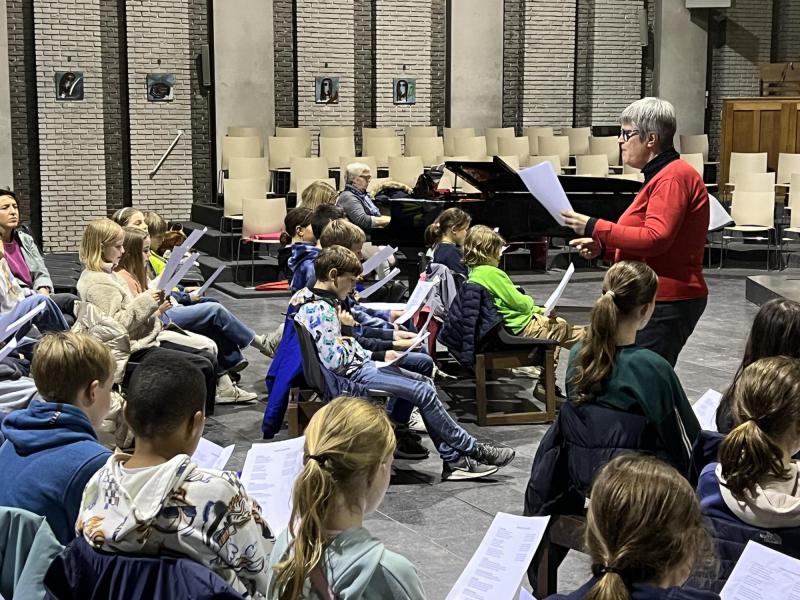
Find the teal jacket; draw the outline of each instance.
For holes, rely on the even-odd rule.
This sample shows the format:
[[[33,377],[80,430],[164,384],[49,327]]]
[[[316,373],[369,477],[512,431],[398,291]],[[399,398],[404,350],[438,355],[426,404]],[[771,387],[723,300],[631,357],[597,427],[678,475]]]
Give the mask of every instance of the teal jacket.
[[[62,550],[62,546],[55,537],[45,518],[23,509],[0,507],[0,596],[7,598],[15,598],[35,600],[45,597],[44,576],[52,560]]]
[[[21,248],[24,259],[31,273],[33,285],[31,289],[36,290],[42,287],[46,287],[54,291],[53,283],[43,257],[32,236],[22,231],[15,230],[13,238],[17,240]],[[20,285],[25,285],[21,281]]]
[[[344,530],[330,544],[324,553],[325,576],[337,600],[382,600],[390,598],[394,600],[424,600],[425,596],[421,583],[414,567],[408,559],[385,548],[384,544],[374,537],[363,527]],[[289,530],[284,530],[277,538],[270,557],[268,599],[274,600],[279,597],[276,590],[271,589],[274,576],[273,566],[286,559],[289,549]],[[308,580],[302,597],[315,600],[320,597],[313,591]]]

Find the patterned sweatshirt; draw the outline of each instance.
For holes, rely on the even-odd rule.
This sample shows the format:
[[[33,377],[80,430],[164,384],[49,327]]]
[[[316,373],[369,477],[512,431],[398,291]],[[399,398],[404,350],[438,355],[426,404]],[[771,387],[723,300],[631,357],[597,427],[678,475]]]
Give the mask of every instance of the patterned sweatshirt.
[[[353,336],[357,331],[353,328],[341,325],[337,315],[336,307],[340,303],[333,294],[317,289],[311,290],[304,288],[293,296],[290,303],[299,307],[294,318],[310,331],[315,342],[322,363],[329,370],[339,375],[350,376],[374,357],[359,344]]]

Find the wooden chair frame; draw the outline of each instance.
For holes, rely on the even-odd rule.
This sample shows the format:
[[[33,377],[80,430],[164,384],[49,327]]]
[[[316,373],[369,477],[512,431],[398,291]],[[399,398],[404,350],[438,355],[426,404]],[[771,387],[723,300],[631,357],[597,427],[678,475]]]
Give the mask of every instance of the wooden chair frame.
[[[539,598],[545,598],[557,593],[558,561],[554,559],[559,553],[550,552],[554,546],[584,552],[584,542],[585,518],[571,515],[553,515],[545,535],[534,557],[532,564],[536,569],[537,577],[535,595]]]

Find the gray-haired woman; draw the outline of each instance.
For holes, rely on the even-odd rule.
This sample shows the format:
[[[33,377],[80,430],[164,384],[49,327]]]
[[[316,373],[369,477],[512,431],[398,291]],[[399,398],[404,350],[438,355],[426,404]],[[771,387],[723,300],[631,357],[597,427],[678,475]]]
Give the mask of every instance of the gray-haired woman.
[[[648,97],[634,102],[623,111],[619,138],[624,163],[641,170],[645,178],[643,186],[633,202],[616,223],[567,211],[563,213],[567,225],[582,237],[571,241],[585,259],[604,255],[610,261],[637,260],[647,263],[660,276],[655,309],[649,324],[637,334],[636,345],[656,351],[674,366],[678,356],[706,307],[708,292],[702,271],[704,250],[709,220],[708,193],[700,175],[679,156],[673,145],[676,123],[675,110],[671,103],[658,98]]]
[[[390,221],[390,217],[382,215],[374,203],[367,190],[372,177],[369,165],[362,163],[352,163],[347,165],[345,173],[345,189],[339,196],[337,204],[344,209],[348,219],[363,230],[369,239],[372,228],[386,227]]]

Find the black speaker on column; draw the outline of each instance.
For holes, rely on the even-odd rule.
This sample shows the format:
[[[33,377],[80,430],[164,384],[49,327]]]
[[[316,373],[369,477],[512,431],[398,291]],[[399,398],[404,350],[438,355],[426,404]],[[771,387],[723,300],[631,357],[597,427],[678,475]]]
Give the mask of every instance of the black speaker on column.
[[[201,84],[206,87],[210,87],[212,84],[210,48],[208,44],[204,44],[201,48]]]

